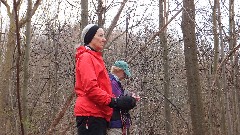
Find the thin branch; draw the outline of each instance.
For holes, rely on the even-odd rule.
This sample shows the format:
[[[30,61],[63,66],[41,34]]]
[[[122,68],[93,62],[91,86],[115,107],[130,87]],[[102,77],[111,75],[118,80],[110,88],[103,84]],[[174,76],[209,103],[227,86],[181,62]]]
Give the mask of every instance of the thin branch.
[[[7,1],[3,0],[0,0],[6,7],[9,7],[9,4],[8,6]]]
[[[217,75],[219,71],[222,67],[224,63],[226,63],[227,60],[232,56],[234,52],[238,50],[240,48],[240,44],[234,48],[230,51],[229,50],[228,56],[227,54],[219,65],[216,71],[214,76],[214,80],[212,85],[212,89],[213,88],[215,84],[217,79]]]
[[[123,9],[124,8],[126,3],[128,0],[123,0],[121,5],[119,9],[118,10],[117,14],[116,15],[111,23],[110,27],[109,27],[107,32],[106,33],[106,40],[108,41],[111,34],[117,23],[117,21],[118,21]]]
[[[156,92],[159,92],[164,98],[165,99],[176,109],[177,113],[184,122],[186,124],[188,131],[189,129],[189,127],[187,121],[186,121],[181,113],[181,112],[176,105],[172,102],[162,93],[156,88],[154,88],[158,91]],[[188,133],[190,132],[189,130]]]
[[[170,22],[175,18],[176,18],[176,17],[183,9],[182,7],[167,23],[157,32],[150,38],[146,44],[141,47],[138,51],[137,50],[135,54],[133,54],[133,55],[128,61],[128,63],[132,63],[131,62],[139,53],[140,55],[140,52],[144,50],[144,48],[145,50],[147,46],[152,43],[155,38],[162,32],[163,32]]]
[[[18,0],[16,3],[17,10],[18,12],[22,1],[23,0]]]
[[[22,19],[19,21],[19,28],[22,28],[26,23],[29,19],[30,18],[34,15],[40,4],[42,0],[37,0],[34,5],[34,6],[31,11],[33,11],[31,13],[31,17],[30,15],[28,19],[28,16],[26,16]]]
[[[63,106],[63,107],[60,112],[59,112],[49,128],[46,134],[44,135],[52,135],[52,133],[54,129],[62,118],[70,105],[72,100],[73,100],[74,96],[75,96],[75,92],[73,91],[69,96],[64,105]]]
[[[20,42],[20,36],[18,22],[19,18],[18,20],[18,6],[16,2],[16,0],[14,0],[13,5],[15,17],[16,33],[17,48],[17,52],[16,69],[16,85],[17,99],[18,109],[19,113],[18,111],[20,121],[21,133],[23,135],[24,135],[24,129],[22,115],[21,101],[20,94],[20,59],[21,55]]]
[[[44,89],[48,82],[50,78],[45,78],[43,79],[47,79],[45,83],[44,82],[43,86],[41,90],[40,89],[37,91],[40,91],[39,95],[38,93],[37,96],[32,104],[31,111],[29,108],[29,116],[32,116],[34,112],[36,109],[34,108],[39,107],[37,105],[39,101],[46,89]]]
[[[71,127],[75,124],[75,120],[73,119],[71,119],[71,120],[67,126],[64,130],[65,131],[63,131],[58,135],[66,135],[66,133],[70,128]]]
[[[72,6],[73,7],[77,8],[78,7],[72,4],[67,0],[66,0],[68,4]]]
[[[0,1],[6,6],[8,15],[10,18],[12,15],[12,14],[10,10],[10,6],[8,5],[7,1],[3,0]]]
[[[113,39],[112,39],[110,43],[108,43],[104,49],[106,50],[110,48],[109,47],[113,44],[112,43],[115,41],[124,34],[126,33],[126,30],[125,30],[117,36]],[[129,28],[130,29],[131,29],[137,26],[142,22],[140,21],[139,21],[134,25]]]
[[[172,102],[161,92],[155,87],[157,86],[154,86],[154,89],[157,89],[155,90],[161,94],[162,97],[163,95],[164,100],[167,100],[175,109],[177,113],[180,118],[181,119],[182,119],[186,126],[188,130],[187,129],[188,134],[190,131],[189,130],[189,126],[187,121],[186,121],[181,113],[181,110]],[[156,108],[151,112],[154,112],[147,117],[150,118],[158,111],[159,107],[157,105]]]
[[[108,11],[111,7],[113,4],[114,0],[111,1],[113,2],[109,2],[111,3],[107,6],[106,7],[106,11]]]

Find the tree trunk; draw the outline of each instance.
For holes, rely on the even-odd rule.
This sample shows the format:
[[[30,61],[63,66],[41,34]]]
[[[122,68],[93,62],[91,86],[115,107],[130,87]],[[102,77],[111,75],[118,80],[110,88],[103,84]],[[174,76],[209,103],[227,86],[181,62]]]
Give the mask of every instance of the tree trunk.
[[[29,123],[28,113],[27,102],[27,89],[29,77],[28,68],[29,64],[29,60],[30,54],[29,55],[30,50],[31,40],[32,35],[31,34],[31,14],[32,4],[32,0],[28,0],[27,15],[28,20],[26,24],[26,34],[25,32],[26,38],[26,43],[24,56],[23,71],[23,81],[22,98],[22,108],[23,114],[24,128],[25,134],[28,134],[28,127],[27,123]]]
[[[0,127],[0,134],[4,134],[7,133],[8,130],[11,130],[8,123],[11,123],[9,117],[7,117],[7,115],[11,109],[8,101],[10,99],[6,98],[9,97],[10,81],[11,83],[10,79],[12,75],[13,67],[13,63],[14,59],[13,59],[15,48],[16,38],[15,40],[16,30],[16,26],[14,18],[14,15],[13,10],[11,14],[10,10],[11,10],[9,5],[8,5],[7,1],[0,1],[6,6],[7,10],[9,19],[10,19],[9,26],[7,41],[6,47],[6,51],[3,56],[2,58],[4,61],[0,64],[4,65],[1,67],[0,74],[0,109],[1,107],[0,114],[0,120],[2,123]],[[25,25],[27,21],[26,16],[25,16],[18,22],[19,30]],[[34,14],[41,2],[41,0],[37,0],[35,3],[33,8],[32,9],[31,16],[35,15]],[[15,12],[19,12],[21,2],[16,4],[18,4],[18,6],[16,9],[17,11]]]
[[[4,60],[2,65],[0,83],[0,91],[1,89],[0,96],[0,109],[1,107],[0,114],[0,120],[2,124],[1,123],[0,130],[0,134],[5,134],[6,132],[6,130],[10,130],[9,124],[9,120],[7,116],[9,110],[10,110],[9,106],[10,108],[9,102],[7,97],[9,97],[9,93],[10,77],[12,72],[13,58],[13,57],[15,46],[14,46],[16,41],[14,37],[16,35],[14,34],[16,29],[13,16],[10,19],[10,25],[9,32],[7,40],[6,52],[3,57]]]
[[[20,38],[20,33],[19,29],[20,31],[19,24],[19,16],[18,5],[16,1],[17,0],[14,0],[13,4],[14,10],[14,14],[16,29],[16,42],[17,40],[16,45],[17,51],[16,56],[17,54],[16,63],[16,93],[18,94],[16,94],[18,109],[19,120],[20,122],[21,135],[22,135],[26,134],[24,133],[24,129],[22,115],[22,111],[21,102],[20,93],[21,89],[20,84],[20,68],[21,66],[20,61],[21,55]]]
[[[211,98],[209,119],[210,119],[210,134],[212,135],[216,134],[220,134],[218,129],[220,124],[219,120],[218,122],[220,106],[219,104],[222,104],[218,101],[220,101],[220,95],[221,97],[220,91],[221,91],[218,77],[216,77],[216,88],[213,89],[215,90],[211,90]],[[219,42],[218,31],[217,18],[217,14],[218,0],[214,0],[213,12],[212,13],[213,29],[212,27],[214,38],[214,53],[213,70],[213,75],[215,75],[217,71],[219,59]]]
[[[169,53],[168,48],[166,35],[166,31],[167,27],[166,28],[161,34],[160,32],[160,38],[161,44],[163,47],[163,59],[164,77],[164,84],[163,82],[164,88],[164,92],[165,98],[169,99],[169,88],[170,84],[169,71],[169,64],[168,55]],[[171,119],[171,112],[170,105],[169,101],[165,99],[164,101],[165,115],[165,125],[166,133],[167,135],[171,135],[172,134],[171,127],[172,120]],[[166,15],[167,17],[166,10],[166,4],[162,5],[164,4],[162,3],[166,3],[166,0],[159,0],[159,29],[160,29],[165,25]]]
[[[2,33],[3,35],[2,29],[3,31],[3,25],[2,27],[3,21],[2,16],[0,16],[0,65],[0,69],[1,69],[2,63],[2,55],[3,49],[3,45],[2,42],[3,44],[2,37]],[[0,3],[0,9],[1,9],[1,1]],[[1,10],[0,11],[0,15],[2,14]],[[0,77],[0,79],[1,79],[1,78]],[[0,71],[1,71],[1,70],[0,70]]]
[[[105,8],[103,4],[103,1],[102,0],[98,0],[97,14],[98,18],[98,26],[103,27],[104,23],[104,17],[103,17],[105,13]]]
[[[81,0],[81,30],[79,31],[82,31],[84,27],[88,24],[88,15],[89,17],[88,12],[88,0]]]
[[[111,24],[107,30],[106,35],[105,33],[106,37],[107,42],[108,41],[112,32],[115,27],[117,23],[124,8],[126,4],[126,2],[129,0],[123,0],[123,3],[122,1],[121,5],[118,10],[116,15],[115,15],[113,20],[112,20]],[[108,45],[104,48],[108,48],[111,46],[109,45]],[[130,17],[126,18],[129,19],[130,19]]]
[[[238,58],[237,54],[231,57],[232,69],[233,87],[232,91],[233,105],[232,119],[233,121],[233,130],[232,128],[233,134],[239,134],[239,128],[238,130],[239,124],[239,103],[238,105],[239,98],[237,86],[239,82],[237,82],[238,78],[237,74],[238,72]],[[229,38],[230,36],[230,42],[229,46],[231,50],[236,47],[237,42],[237,38],[236,33],[237,33],[235,29],[235,21],[234,16],[235,18],[234,5],[234,0],[230,0],[229,3],[229,25],[230,33]]]
[[[235,91],[233,87],[231,90],[230,88],[228,92],[227,90],[227,105],[228,127],[228,133],[229,135],[234,134],[235,124],[234,125],[235,115]],[[229,50],[232,50],[234,47],[234,16],[234,0],[229,0],[229,38],[230,36],[229,43]],[[233,54],[230,58],[231,64],[233,68]],[[233,81],[234,83],[234,78],[233,69],[232,68],[231,76],[233,77]],[[229,103],[232,102],[232,104]]]
[[[239,71],[240,67],[239,66],[239,60],[240,58],[237,54],[239,54],[239,50],[238,53],[236,53],[235,58],[235,70],[234,68],[235,72],[235,83],[236,95],[235,93],[236,99],[236,103],[235,101],[236,105],[237,116],[236,123],[237,121],[236,130],[236,134],[240,134],[240,121],[239,123],[240,117],[239,119],[240,115],[240,109],[239,105],[240,101],[239,102],[240,98],[239,99],[240,92],[240,88],[239,81],[240,83],[239,75],[240,77]]]
[[[221,134],[225,135],[226,133],[226,127],[225,110],[225,104],[224,106],[225,101],[226,97],[225,99],[225,94],[222,94],[227,92],[225,92],[226,90],[226,81],[225,66],[223,66],[222,71],[221,77],[222,76],[220,81],[221,81],[219,92],[220,111],[220,124],[221,122],[220,126]],[[223,38],[222,34],[223,34],[222,30],[221,15],[220,4],[219,0],[217,2],[218,18],[217,17],[218,22],[219,34],[221,50],[220,49],[221,53],[221,59],[224,59],[225,54],[224,53],[224,47]]]
[[[206,127],[204,125],[204,113],[203,109],[202,96],[200,83],[199,70],[197,54],[197,50],[195,32],[195,8],[194,1],[192,0],[183,0],[183,6],[184,10],[183,11],[182,22],[181,26],[182,26],[184,45],[185,65],[186,66],[187,86],[189,96],[190,108],[191,117],[192,121],[193,135],[205,135],[206,131]]]

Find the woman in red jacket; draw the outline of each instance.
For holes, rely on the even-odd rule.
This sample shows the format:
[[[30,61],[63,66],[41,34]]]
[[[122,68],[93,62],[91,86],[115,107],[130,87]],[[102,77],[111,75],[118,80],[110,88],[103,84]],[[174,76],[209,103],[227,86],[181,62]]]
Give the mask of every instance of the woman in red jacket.
[[[75,91],[77,96],[74,111],[76,118],[77,125],[78,131],[78,135],[105,135],[106,133],[107,125],[110,120],[113,111],[112,108],[117,107],[125,109],[129,109],[133,108],[136,104],[136,100],[129,96],[124,96],[120,98],[116,98],[112,93],[111,83],[103,60],[101,51],[103,50],[106,40],[104,36],[104,30],[98,26],[94,24],[89,24],[83,29],[82,34],[82,41],[84,42],[84,46],[77,47],[76,58],[76,70],[75,76],[76,80],[75,85]]]

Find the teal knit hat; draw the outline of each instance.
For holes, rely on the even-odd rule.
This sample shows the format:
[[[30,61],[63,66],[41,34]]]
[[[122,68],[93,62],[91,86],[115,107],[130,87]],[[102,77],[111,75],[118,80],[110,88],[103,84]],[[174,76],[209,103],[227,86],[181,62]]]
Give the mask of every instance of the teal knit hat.
[[[124,61],[116,61],[114,64],[114,66],[118,67],[124,70],[125,74],[129,77],[131,76],[130,70],[127,63]]]

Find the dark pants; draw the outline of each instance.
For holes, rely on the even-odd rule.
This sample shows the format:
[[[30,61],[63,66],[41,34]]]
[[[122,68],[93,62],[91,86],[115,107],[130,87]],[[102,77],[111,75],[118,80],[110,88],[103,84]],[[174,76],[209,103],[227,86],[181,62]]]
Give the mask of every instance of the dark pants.
[[[76,118],[78,133],[78,135],[106,135],[107,126],[107,122],[104,118],[96,117],[88,116],[90,117],[84,116],[77,116]]]

